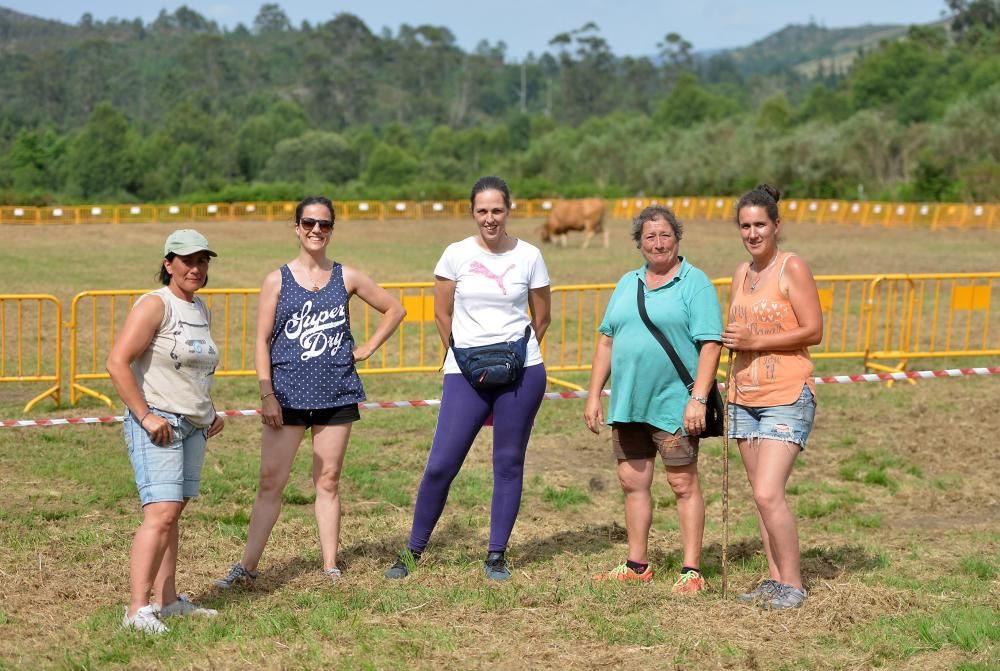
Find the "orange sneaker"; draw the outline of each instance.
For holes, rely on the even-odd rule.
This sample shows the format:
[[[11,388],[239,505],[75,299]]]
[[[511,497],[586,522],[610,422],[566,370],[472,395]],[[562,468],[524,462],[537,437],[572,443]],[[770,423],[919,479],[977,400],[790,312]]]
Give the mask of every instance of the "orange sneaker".
[[[594,575],[592,580],[600,581],[639,582],[650,582],[653,578],[653,567],[648,565],[646,570],[640,574],[630,568],[627,564],[623,563],[607,572]]]
[[[673,586],[671,591],[676,594],[686,594],[698,592],[707,589],[707,583],[698,571],[688,571],[680,575],[680,576]]]

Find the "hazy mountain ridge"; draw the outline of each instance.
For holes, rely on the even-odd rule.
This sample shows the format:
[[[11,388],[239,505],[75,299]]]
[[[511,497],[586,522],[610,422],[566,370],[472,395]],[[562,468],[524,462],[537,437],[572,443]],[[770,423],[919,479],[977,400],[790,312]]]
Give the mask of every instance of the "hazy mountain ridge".
[[[714,55],[731,58],[744,76],[776,74],[789,69],[794,69],[804,75],[813,76],[822,68],[826,73],[844,74],[860,51],[868,51],[877,47],[881,42],[901,39],[909,32],[910,25],[872,24],[843,28],[829,28],[813,23],[809,24],[791,24],[745,47],[723,50]]]

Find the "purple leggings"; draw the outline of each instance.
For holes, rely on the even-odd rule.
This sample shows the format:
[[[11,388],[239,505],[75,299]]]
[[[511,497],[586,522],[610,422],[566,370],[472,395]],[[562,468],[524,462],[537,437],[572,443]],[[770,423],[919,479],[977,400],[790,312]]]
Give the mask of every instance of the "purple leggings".
[[[546,371],[542,364],[525,368],[519,381],[506,386],[485,390],[474,389],[460,373],[444,375],[442,398],[436,432],[418,491],[411,534],[408,546],[411,551],[422,553],[443,510],[452,482],[457,475],[484,421],[492,412],[494,429],[493,452],[494,486],[491,509],[489,552],[505,551],[518,513],[521,500],[525,454],[533,422],[546,388]]]

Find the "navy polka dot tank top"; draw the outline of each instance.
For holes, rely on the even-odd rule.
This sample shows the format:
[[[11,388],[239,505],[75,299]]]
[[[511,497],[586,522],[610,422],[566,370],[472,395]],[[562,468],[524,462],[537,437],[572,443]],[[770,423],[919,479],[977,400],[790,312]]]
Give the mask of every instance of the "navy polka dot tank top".
[[[272,382],[276,398],[282,407],[314,410],[348,405],[364,401],[366,397],[353,360],[354,341],[350,329],[349,298],[344,284],[342,265],[334,263],[329,283],[316,293],[304,288],[296,282],[287,264],[281,267],[281,285],[271,343]]]

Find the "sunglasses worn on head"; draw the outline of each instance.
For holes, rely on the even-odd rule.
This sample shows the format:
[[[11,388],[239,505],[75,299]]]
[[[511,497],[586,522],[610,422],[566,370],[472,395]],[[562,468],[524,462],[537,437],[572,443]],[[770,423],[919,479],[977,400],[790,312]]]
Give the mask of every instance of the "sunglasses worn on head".
[[[312,230],[317,224],[322,232],[327,233],[331,231],[334,226],[334,222],[330,220],[326,220],[309,218],[301,218],[297,224],[306,230]]]

